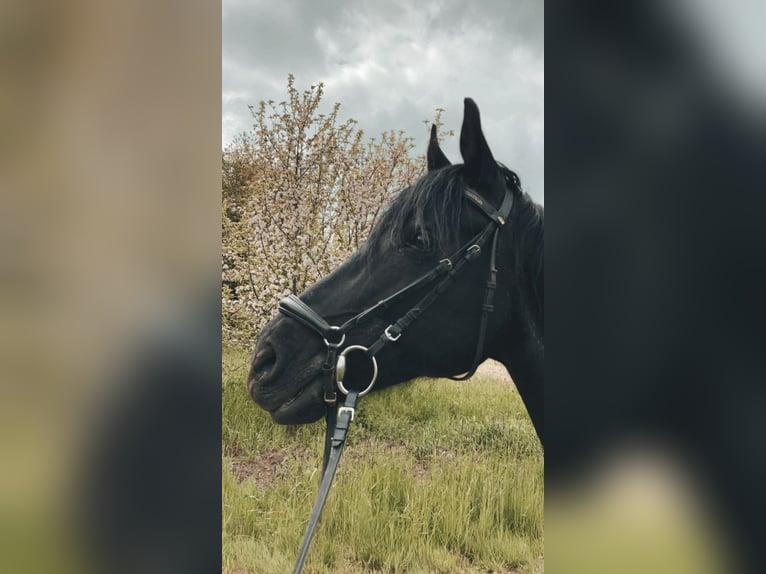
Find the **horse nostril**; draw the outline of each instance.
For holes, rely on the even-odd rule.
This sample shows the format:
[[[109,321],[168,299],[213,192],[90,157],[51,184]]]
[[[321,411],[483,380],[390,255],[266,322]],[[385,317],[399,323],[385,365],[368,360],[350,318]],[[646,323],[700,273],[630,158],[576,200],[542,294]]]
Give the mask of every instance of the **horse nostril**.
[[[268,377],[270,372],[275,368],[277,356],[271,345],[264,344],[262,348],[257,350],[251,365],[249,380],[253,383],[257,382],[261,383]]]

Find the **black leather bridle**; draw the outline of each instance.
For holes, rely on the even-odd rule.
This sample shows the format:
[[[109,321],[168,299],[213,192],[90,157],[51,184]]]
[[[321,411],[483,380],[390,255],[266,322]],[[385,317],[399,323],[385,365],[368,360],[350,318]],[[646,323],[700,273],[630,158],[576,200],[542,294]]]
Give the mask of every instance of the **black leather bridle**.
[[[490,261],[474,359],[469,371],[463,375],[448,377],[454,380],[466,380],[474,374],[482,359],[488,316],[494,309],[493,303],[497,276],[496,260],[498,237],[510,214],[514,199],[513,193],[507,187],[500,207],[496,209],[471,188],[465,188],[463,196],[490,219],[486,227],[449,257],[441,260],[435,268],[388,297],[356,315],[339,326],[331,325],[299,298],[292,294],[279,301],[279,311],[317,332],[327,346],[327,354],[322,367],[324,391],[324,400],[328,405],[326,416],[326,432],[322,478],[319,491],[293,573],[300,573],[307,557],[311,541],[340,459],[349,426],[354,417],[357,400],[371,391],[377,379],[378,371],[376,356],[385,346],[397,342],[405,330],[433,303],[445,292],[467,265],[476,260],[491,235]],[[368,346],[351,345],[338,352],[343,345],[348,331],[402,300],[416,290],[429,285],[434,285],[420,300],[395,322],[388,325],[378,339]],[[373,373],[367,388],[360,391],[347,389],[343,384],[346,368],[346,356],[352,352],[362,353],[371,361]],[[343,406],[336,410],[337,398],[336,386],[346,397]]]

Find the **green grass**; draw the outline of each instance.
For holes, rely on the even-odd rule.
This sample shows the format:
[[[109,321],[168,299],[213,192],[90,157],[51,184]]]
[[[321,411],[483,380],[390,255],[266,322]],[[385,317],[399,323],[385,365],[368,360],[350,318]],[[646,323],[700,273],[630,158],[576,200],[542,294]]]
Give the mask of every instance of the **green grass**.
[[[361,399],[340,466],[309,556],[305,573],[389,572],[394,573],[513,572],[542,572],[543,554],[543,453],[517,391],[509,382],[478,376],[468,382],[418,380]],[[246,352],[225,351],[223,363],[223,571],[230,574],[291,572],[318,486],[323,436],[323,422],[293,428],[275,425],[267,414],[253,405],[244,387],[248,357]]]

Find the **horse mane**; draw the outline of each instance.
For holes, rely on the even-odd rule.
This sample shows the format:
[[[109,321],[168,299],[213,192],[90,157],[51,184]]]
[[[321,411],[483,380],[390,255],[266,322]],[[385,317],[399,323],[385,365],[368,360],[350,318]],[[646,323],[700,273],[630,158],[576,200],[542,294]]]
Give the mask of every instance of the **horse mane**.
[[[514,252],[514,271],[522,288],[526,303],[523,307],[528,325],[534,325],[538,336],[543,337],[544,321],[544,207],[533,202],[525,193],[524,201],[514,206],[514,211],[519,210],[512,220],[515,247]]]
[[[521,288],[526,305],[522,306],[527,323],[537,331],[536,335],[542,336],[544,319],[544,208],[533,201],[521,188],[521,184],[517,174],[498,161],[499,166],[508,186],[517,195],[508,224],[512,233],[513,255],[513,272]]]

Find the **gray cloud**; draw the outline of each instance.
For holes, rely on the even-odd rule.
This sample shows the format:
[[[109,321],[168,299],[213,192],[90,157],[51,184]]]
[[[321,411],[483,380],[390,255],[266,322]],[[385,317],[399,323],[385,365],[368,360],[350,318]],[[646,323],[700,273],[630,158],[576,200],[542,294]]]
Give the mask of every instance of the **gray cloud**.
[[[544,105],[543,2],[528,0],[496,1],[470,3],[446,0],[416,3],[401,0],[325,1],[293,0],[276,3],[223,0],[223,145],[252,124],[248,105],[266,99],[284,100],[287,73],[295,74],[298,89],[324,81],[326,103],[342,102],[341,116],[355,118],[369,136],[387,129],[402,129],[426,146],[427,132],[422,120],[432,118],[436,107],[445,108],[445,125],[459,133],[463,97],[472,96],[481,108],[484,131],[496,157],[520,174],[523,185],[540,202],[543,198]],[[460,161],[457,136],[444,143],[445,153],[454,161]]]

